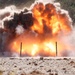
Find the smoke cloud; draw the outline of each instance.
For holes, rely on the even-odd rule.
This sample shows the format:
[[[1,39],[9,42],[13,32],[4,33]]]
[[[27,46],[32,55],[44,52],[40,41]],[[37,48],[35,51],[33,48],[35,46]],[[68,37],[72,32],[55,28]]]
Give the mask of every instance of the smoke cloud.
[[[62,41],[65,47],[65,51],[62,51],[62,56],[67,56],[71,57],[75,56],[75,34],[74,36],[75,32],[75,27],[74,27],[71,33],[72,34],[67,35],[69,36],[64,36],[60,39],[62,40],[61,43]]]
[[[16,28],[16,33],[18,34],[22,34],[24,31],[24,27],[23,29],[22,25],[18,25]]]
[[[3,54],[2,55],[0,54],[2,56],[17,56],[19,55],[15,52],[13,51],[16,49],[13,49],[11,50],[12,47],[11,46],[13,42],[13,41],[17,41],[21,42],[23,38],[23,42],[26,46],[26,50],[27,49],[29,48],[28,45],[30,45],[30,48],[31,50],[32,48],[31,46],[33,46],[33,49],[32,53],[34,56],[34,50],[36,50],[38,54],[39,55],[35,54],[38,56],[40,55],[45,56],[47,56],[48,53],[49,56],[48,52],[47,54],[43,51],[43,52],[42,54],[42,50],[40,54],[37,50],[38,48],[39,47],[35,44],[43,45],[43,41],[50,38],[52,39],[52,38],[56,37],[56,39],[55,41],[59,42],[58,43],[58,50],[60,49],[59,46],[60,43],[62,45],[66,47],[61,49],[64,49],[59,52],[59,56],[75,56],[74,51],[75,53],[75,42],[74,44],[75,40],[75,35],[74,37],[75,32],[72,26],[72,20],[69,15],[68,13],[69,12],[65,10],[60,8],[60,3],[54,3],[55,0],[51,1],[53,0],[36,0],[35,3],[32,4],[30,8],[17,9],[14,5],[3,8],[5,9],[0,9],[0,37],[0,49]],[[39,24],[41,25],[40,21],[37,20],[40,20],[34,17],[36,17],[35,12],[33,13],[34,10],[33,7],[42,13],[40,14],[44,16],[43,17],[46,15],[45,13],[49,14],[47,15],[48,19],[51,19],[53,15],[59,15],[61,16],[57,16],[59,20],[62,18],[62,22],[64,20],[64,23],[62,24],[66,24],[71,30],[71,32],[67,35],[61,34],[63,33],[67,34],[65,30],[59,26],[58,27],[62,30],[59,30],[59,32],[53,35],[52,32],[53,29],[47,25],[47,23],[45,19],[42,19],[43,28],[42,26],[42,28],[40,27],[39,29]],[[35,27],[33,28],[37,28],[36,27],[34,23],[35,21],[39,30],[36,29],[35,30],[31,27],[33,26]],[[31,55],[27,52],[26,51],[25,56],[29,55],[29,56]],[[57,11],[53,13],[51,11],[53,7],[53,9],[53,11]],[[52,8],[49,9],[49,6],[51,6]],[[45,6],[45,9],[43,9],[43,6]],[[40,31],[43,31],[43,33],[40,33]],[[57,25],[59,24],[57,23],[56,23]],[[58,41],[59,39],[60,41],[60,42]],[[36,6],[39,5],[38,7]],[[38,14],[39,16],[39,13],[37,13]],[[40,49],[42,49],[41,47]],[[63,17],[64,15],[64,18]],[[64,19],[65,18],[65,21]],[[16,46],[16,43],[15,44]],[[19,45],[20,47],[20,44]]]

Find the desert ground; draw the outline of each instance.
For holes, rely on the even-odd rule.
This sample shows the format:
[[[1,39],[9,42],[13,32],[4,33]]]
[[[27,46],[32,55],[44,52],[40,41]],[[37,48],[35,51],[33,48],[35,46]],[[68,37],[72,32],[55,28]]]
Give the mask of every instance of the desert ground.
[[[8,58],[9,57],[5,58],[1,57],[3,58],[0,58],[0,75],[75,75],[75,58],[71,58],[59,57],[22,57],[24,58],[16,57],[17,58],[12,57]]]

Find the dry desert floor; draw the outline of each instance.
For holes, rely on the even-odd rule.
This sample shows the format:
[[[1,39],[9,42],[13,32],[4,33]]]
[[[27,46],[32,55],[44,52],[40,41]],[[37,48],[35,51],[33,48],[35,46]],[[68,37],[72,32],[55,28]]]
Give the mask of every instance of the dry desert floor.
[[[0,60],[0,75],[75,75],[75,58],[71,58],[61,57],[7,57],[5,58],[1,57]]]

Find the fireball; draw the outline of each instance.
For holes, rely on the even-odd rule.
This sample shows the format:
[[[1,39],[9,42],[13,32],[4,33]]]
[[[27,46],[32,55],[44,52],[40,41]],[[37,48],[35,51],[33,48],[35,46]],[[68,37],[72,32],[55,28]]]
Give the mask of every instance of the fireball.
[[[14,27],[18,27],[17,28],[15,28],[19,30],[18,26],[19,25],[23,26],[20,28],[24,30],[23,31],[20,35],[20,33],[18,34],[16,34],[16,36],[14,40],[10,43],[9,48],[10,48],[12,52],[16,52],[19,53],[20,51],[20,45],[22,41],[22,53],[23,55],[34,56],[55,56],[56,54],[56,41],[58,44],[58,51],[60,52],[65,48],[63,48],[64,46],[62,45],[60,40],[59,39],[59,35],[64,36],[70,34],[71,30],[72,30],[71,23],[66,13],[60,13],[63,11],[59,10],[57,12],[55,5],[50,3],[45,4],[41,3],[37,2],[39,3],[34,4],[33,8],[30,11],[33,13],[28,13],[27,15],[27,12],[28,10],[17,15],[15,14],[16,16],[20,16],[16,18],[18,18],[17,23],[18,24]],[[14,21],[16,21],[16,20],[13,20],[13,22],[15,23]],[[12,31],[14,29],[13,27]],[[15,17],[13,18],[15,19]],[[8,24],[10,24],[9,22]]]

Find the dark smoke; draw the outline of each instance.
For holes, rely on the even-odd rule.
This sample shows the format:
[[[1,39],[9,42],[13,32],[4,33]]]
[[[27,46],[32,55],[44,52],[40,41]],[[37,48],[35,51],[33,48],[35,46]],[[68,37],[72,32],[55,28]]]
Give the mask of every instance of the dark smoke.
[[[25,30],[30,30],[30,28],[33,24],[33,19],[32,14],[28,9],[24,9],[24,11],[22,11],[19,13],[14,13],[13,18],[11,17],[13,16],[10,16],[12,19],[7,20],[9,19],[5,19],[3,23],[4,25],[4,29],[1,28],[0,31],[0,43],[1,41],[0,46],[0,52],[1,50],[0,54],[2,51],[2,55],[5,51],[11,52],[10,51],[9,48],[7,48],[10,43],[11,42],[16,38],[16,29],[18,26],[18,25],[22,26]],[[8,16],[9,16],[10,13],[6,13],[0,18],[2,19]],[[11,40],[11,39],[12,39],[13,40]],[[6,50],[6,49],[7,49],[8,50]],[[7,54],[7,56],[8,56],[8,55]],[[10,55],[9,54],[9,56],[10,56]]]
[[[15,29],[18,25],[22,25],[24,29],[30,29],[30,28],[33,24],[33,20],[32,13],[28,13],[30,12],[26,9],[24,11],[20,11],[22,12],[18,14],[19,13],[14,13],[13,19],[9,20],[5,20],[4,23],[4,28],[10,32],[14,34],[15,34]]]

